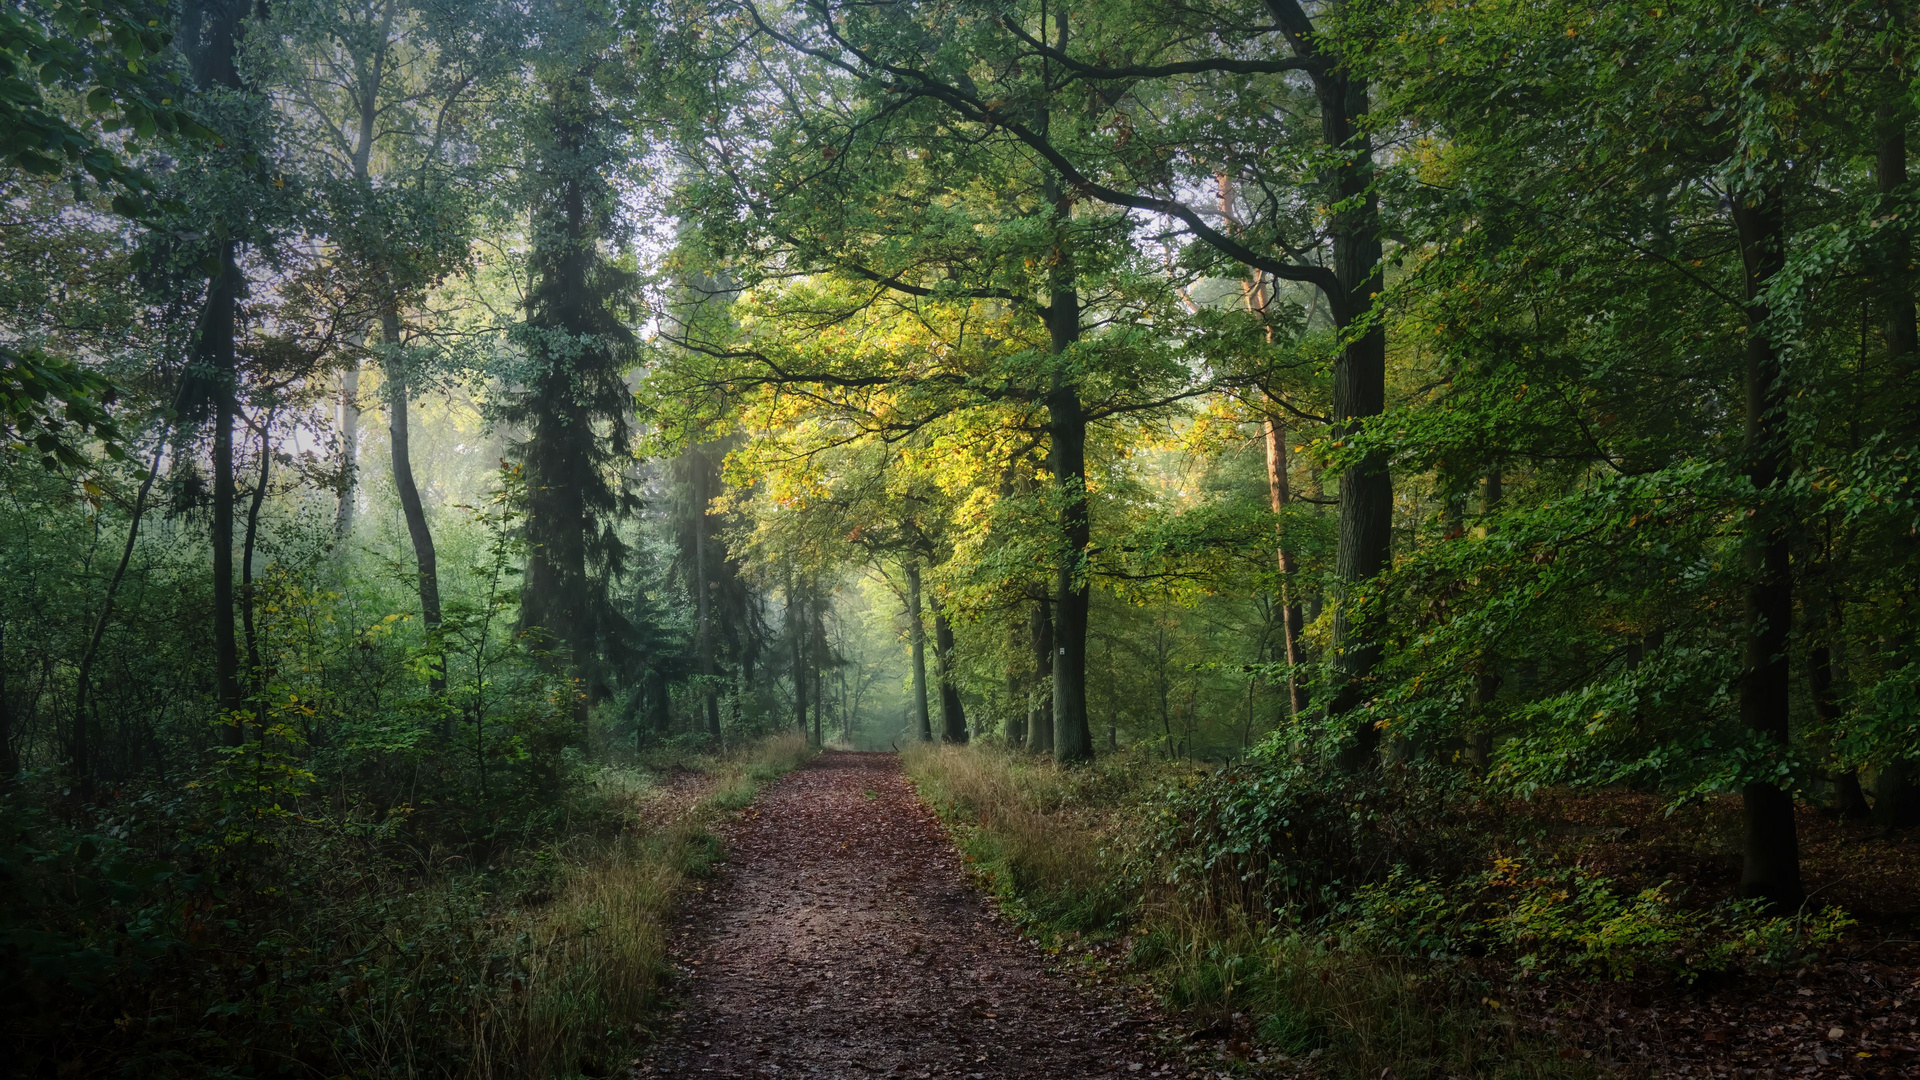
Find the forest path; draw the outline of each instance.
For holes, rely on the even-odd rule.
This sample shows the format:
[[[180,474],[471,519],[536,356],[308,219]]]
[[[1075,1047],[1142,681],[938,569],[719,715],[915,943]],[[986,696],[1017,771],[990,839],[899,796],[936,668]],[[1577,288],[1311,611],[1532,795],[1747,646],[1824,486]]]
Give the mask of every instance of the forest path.
[[[827,752],[765,791],[729,832],[729,861],[689,910],[676,952],[685,1011],[637,1071],[641,1075],[740,1077],[1068,1078],[1186,1074],[1153,1057],[1149,1017],[1121,1003],[1097,1001],[1048,971],[1043,952],[1021,939],[968,883],[959,856],[939,822],[915,794],[893,754]]]

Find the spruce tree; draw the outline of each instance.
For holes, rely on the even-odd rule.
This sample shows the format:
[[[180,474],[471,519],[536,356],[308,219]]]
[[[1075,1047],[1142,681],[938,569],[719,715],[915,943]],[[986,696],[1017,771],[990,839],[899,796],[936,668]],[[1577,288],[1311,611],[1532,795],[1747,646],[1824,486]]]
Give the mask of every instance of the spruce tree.
[[[616,527],[636,503],[622,475],[632,441],[630,393],[623,377],[635,360],[636,340],[626,321],[636,302],[637,277],[611,255],[620,238],[617,195],[610,177],[620,154],[595,88],[595,63],[577,60],[547,78],[529,129],[531,201],[526,317],[515,333],[526,363],[521,387],[506,416],[526,431],[517,451],[526,477],[528,559],[521,622],[556,671],[570,666],[581,685],[575,713],[583,721],[587,705],[609,694],[613,675],[603,660],[625,651],[626,623],[611,598],[610,586],[622,574],[628,550]]]

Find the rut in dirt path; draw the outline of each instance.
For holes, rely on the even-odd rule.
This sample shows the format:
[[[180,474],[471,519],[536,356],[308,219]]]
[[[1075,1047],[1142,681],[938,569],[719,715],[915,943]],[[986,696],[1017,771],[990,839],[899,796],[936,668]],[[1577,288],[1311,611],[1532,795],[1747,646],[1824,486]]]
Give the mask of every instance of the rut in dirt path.
[[[1154,1076],[1176,1071],[1152,1056],[1149,1017],[1120,1003],[1096,1001],[1047,969],[1044,954],[1019,938],[968,884],[958,856],[937,820],[915,796],[893,755],[828,752],[767,790],[729,835],[729,862],[689,912],[687,933],[676,947],[685,1012],[639,1071],[642,1075],[737,1077],[1067,1078],[1111,1075]]]

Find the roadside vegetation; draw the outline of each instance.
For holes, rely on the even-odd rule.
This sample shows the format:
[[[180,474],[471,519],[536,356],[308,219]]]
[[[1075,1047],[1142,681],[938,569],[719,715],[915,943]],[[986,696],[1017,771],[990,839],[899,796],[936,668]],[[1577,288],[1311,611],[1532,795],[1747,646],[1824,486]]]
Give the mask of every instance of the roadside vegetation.
[[[1702,1071],[1920,1072],[1920,656],[1920,6],[1857,0],[179,0],[19,0],[0,9],[0,1029],[0,1060],[34,1073],[547,1075],[614,1070],[652,984],[648,919],[712,853],[660,806],[741,807],[780,757],[719,767],[779,731],[819,746],[914,747],[923,785],[1034,928],[1114,940],[1175,1002],[1277,1052],[1391,1071],[1573,1070],[1626,1055]],[[724,773],[689,802],[675,765]]]
[[[730,754],[659,753],[619,766],[580,766],[556,778],[551,808],[482,848],[420,830],[400,807],[385,821],[331,815],[324,803],[294,798],[223,846],[207,844],[195,825],[221,812],[217,793],[193,786],[179,798],[137,804],[85,832],[24,811],[19,793],[0,806],[8,889],[10,1029],[23,1075],[255,1076],[283,1074],[499,1078],[612,1074],[639,1044],[670,973],[666,951],[670,912],[723,852],[709,825],[749,802],[760,786],[802,763],[811,753],[797,734],[754,740]]]
[[[1778,915],[1714,889],[1694,890],[1641,866],[1613,878],[1586,865],[1581,849],[1554,835],[1555,810],[1414,772],[1361,784],[1300,763],[1261,757],[1230,765],[1193,765],[1139,754],[1117,755],[1075,770],[997,746],[911,748],[905,764],[922,797],[941,814],[981,880],[1025,929],[1068,959],[1083,959],[1105,974],[1143,978],[1210,1043],[1242,1061],[1310,1060],[1333,1076],[1577,1077],[1626,1064],[1624,1049],[1554,1031],[1552,1010],[1532,1003],[1579,997],[1601,983],[1630,983],[1665,994],[1747,973],[1779,973],[1817,959],[1844,938],[1854,921],[1835,907]]]

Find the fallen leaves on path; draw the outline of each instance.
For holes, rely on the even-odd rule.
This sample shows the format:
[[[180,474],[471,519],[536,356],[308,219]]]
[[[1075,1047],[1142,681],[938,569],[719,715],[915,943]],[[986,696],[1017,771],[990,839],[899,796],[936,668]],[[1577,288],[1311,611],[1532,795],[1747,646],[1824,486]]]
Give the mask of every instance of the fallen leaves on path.
[[[829,752],[766,791],[729,831],[728,865],[688,911],[676,954],[686,1008],[667,1037],[638,1068],[640,1075],[735,1077],[880,1077],[1065,1080],[1076,1076],[1191,1076],[1187,1068],[1156,1057],[1152,1020],[1130,1002],[1097,999],[1049,970],[1044,954],[1020,938],[968,883],[959,857],[937,820],[915,795],[893,755]]]

